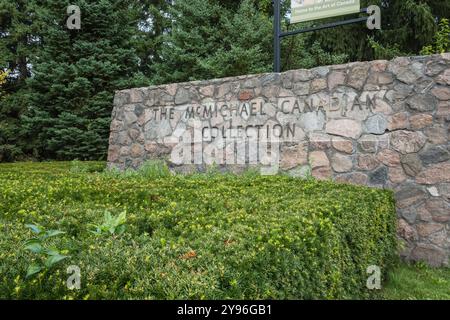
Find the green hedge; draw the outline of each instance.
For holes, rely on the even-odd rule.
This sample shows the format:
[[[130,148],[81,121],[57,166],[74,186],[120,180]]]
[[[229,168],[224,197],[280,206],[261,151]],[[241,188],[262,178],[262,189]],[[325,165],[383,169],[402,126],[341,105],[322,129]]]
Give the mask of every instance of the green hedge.
[[[120,174],[97,172],[102,164],[77,164],[49,163],[0,165],[0,298],[109,299],[309,299],[364,298],[371,294],[366,285],[368,265],[378,265],[384,273],[388,271],[396,257],[395,210],[392,192],[329,182],[296,179],[284,176],[259,176],[249,173],[239,176],[215,174],[172,176],[164,170],[150,170],[148,174]],[[48,240],[50,245],[69,257],[52,268],[26,279],[27,268],[39,256],[24,249],[23,243],[33,236],[26,223],[33,223],[49,229],[57,229],[67,233]],[[124,233],[93,234],[91,225],[100,225],[107,210],[114,217],[125,211],[128,216]],[[66,287],[68,265],[78,265],[81,270],[81,290],[70,291]]]

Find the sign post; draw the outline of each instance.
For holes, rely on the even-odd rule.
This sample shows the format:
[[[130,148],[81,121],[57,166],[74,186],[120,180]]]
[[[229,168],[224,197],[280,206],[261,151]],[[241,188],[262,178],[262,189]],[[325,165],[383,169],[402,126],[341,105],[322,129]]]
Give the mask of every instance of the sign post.
[[[281,24],[280,17],[281,19],[280,4],[280,0],[273,0],[274,2],[274,71],[278,73],[281,69]]]
[[[281,0],[273,0],[274,8],[274,72],[277,73],[281,72],[281,40],[283,37],[326,29],[344,25],[355,24],[353,23],[367,22],[368,29],[380,29],[380,12],[379,7],[373,6],[366,8],[360,9],[360,0],[291,0],[292,14],[291,23],[303,22],[343,15],[358,13],[369,13],[373,15],[355,18],[297,30],[285,32],[281,32],[281,13],[280,4]],[[376,11],[374,7],[378,8]]]

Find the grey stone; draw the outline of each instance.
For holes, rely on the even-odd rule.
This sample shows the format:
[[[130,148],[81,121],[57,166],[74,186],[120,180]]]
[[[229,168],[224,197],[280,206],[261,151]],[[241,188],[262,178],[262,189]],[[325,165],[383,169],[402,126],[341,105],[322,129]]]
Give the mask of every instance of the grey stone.
[[[415,210],[411,208],[408,208],[404,210],[397,210],[401,213],[400,214],[408,223],[413,224],[415,223],[417,216],[417,214]]]
[[[370,66],[371,65],[359,63],[361,64],[356,64],[351,70],[348,77],[348,81],[347,82],[348,86],[352,87],[358,90],[362,89],[368,75],[368,72],[370,68]]]
[[[323,78],[326,77],[330,70],[329,67],[323,66],[319,67],[318,67],[311,69],[312,74],[315,76]]]
[[[154,121],[150,121],[145,127],[145,138],[148,140],[152,140],[170,135],[172,131],[170,123],[170,121],[165,119],[159,122]]]
[[[367,133],[380,135],[384,133],[387,129],[388,123],[386,119],[383,115],[379,114],[377,114],[367,119],[365,123],[365,130]]]
[[[412,97],[407,100],[407,106],[413,111],[423,112],[432,111],[436,109],[437,107],[437,101],[435,97],[429,94],[425,94],[427,95],[417,95]]]
[[[323,128],[325,124],[325,114],[321,111],[317,111],[319,112],[310,112],[302,114],[299,121],[301,128],[308,132],[318,130],[323,130]]]
[[[138,117],[139,117],[144,114],[145,107],[141,104],[136,104],[134,110],[135,115]]]
[[[124,112],[124,117],[125,123],[126,125],[130,125],[136,122],[138,118],[134,112],[135,111],[128,111]]]
[[[295,83],[300,81],[303,82],[311,80],[313,77],[312,73],[310,70],[300,69],[301,70],[297,70],[293,71],[293,82]]]
[[[368,182],[369,177],[365,174],[360,172],[353,172],[351,173],[338,175],[335,179],[336,182],[347,183],[358,185],[366,185]]]
[[[377,168],[380,164],[379,162],[374,155],[370,154],[359,154],[358,157],[357,162],[358,160],[358,168],[362,170],[369,171],[371,171]]]
[[[327,80],[323,78],[318,78],[320,79],[315,79],[311,81],[310,89],[310,93],[316,93],[327,88]]]
[[[447,68],[442,74],[437,77],[437,81],[439,84],[446,85],[450,85],[450,68]]]
[[[418,238],[416,230],[408,224],[405,220],[401,219],[399,219],[397,227],[397,231],[400,236],[407,241],[416,241]]]
[[[293,72],[288,71],[283,74],[281,78],[283,88],[288,89],[292,89],[293,87]],[[253,88],[256,87],[255,85]]]
[[[292,146],[281,146],[281,152],[280,167],[284,170],[288,170],[297,167],[297,166],[307,164],[308,152],[308,148],[306,143],[296,145]]]
[[[445,101],[450,100],[450,88],[447,86],[438,86],[432,89],[432,93],[437,99]]]
[[[321,133],[309,133],[309,144],[311,149],[314,150],[326,150],[330,148],[331,146],[331,140],[329,135]]]
[[[442,163],[434,164],[429,166],[418,174],[416,178],[416,183],[420,184],[433,185],[439,183],[445,183],[450,182],[450,162],[440,162]]]
[[[225,83],[218,86],[216,92],[216,98],[220,99],[225,97],[231,90],[231,84],[229,83]]]
[[[130,102],[130,97],[129,90],[125,90],[123,91],[117,91],[114,97],[114,101],[113,102],[114,106],[118,106],[120,107]]]
[[[323,151],[314,151],[309,154],[309,162],[311,165],[312,169],[315,169],[321,167],[329,167],[330,162],[325,152]]]
[[[139,144],[133,144],[130,149],[130,153],[131,157],[135,158],[139,158],[143,156],[143,152],[144,150],[143,146]]]
[[[365,134],[358,140],[358,149],[361,151],[369,153],[375,153],[379,150],[380,150],[384,149],[388,147],[388,137],[384,136]]]
[[[432,198],[428,200],[427,201],[425,207],[428,212],[432,215],[434,221],[444,223],[446,223],[450,221],[450,203],[445,200],[446,199],[435,197]]]
[[[384,85],[389,84],[393,82],[393,78],[392,74],[391,74],[387,72],[382,72],[377,75],[378,82],[379,84]]]
[[[404,170],[406,174],[413,177],[417,175],[422,169],[422,164],[417,154],[406,154],[408,155],[403,155],[401,158],[401,163]]]
[[[433,144],[444,144],[448,141],[447,134],[447,128],[444,126],[437,124],[425,129],[424,134],[428,137],[428,141]]]
[[[427,63],[425,69],[426,75],[434,77],[449,67],[447,65],[445,62],[439,60],[437,61],[431,61]]]
[[[397,100],[402,100],[408,97],[413,91],[413,86],[408,85],[400,83],[394,86],[394,98]]]
[[[338,71],[334,71],[330,73],[328,77],[328,89],[331,90],[340,85],[344,85],[345,83],[346,77],[346,73],[344,72]]]
[[[353,143],[351,140],[342,138],[340,137],[333,137],[332,142],[333,147],[337,150],[348,154],[352,154],[353,152]]]
[[[178,105],[185,104],[189,102],[190,100],[190,96],[189,91],[185,89],[180,87],[177,91],[175,98],[175,104]]]
[[[299,83],[295,83],[293,87],[293,92],[294,90],[295,94],[301,96],[301,95],[305,95],[309,94],[310,86],[311,85],[307,82],[297,82]]]
[[[428,114],[421,113],[410,117],[409,120],[411,129],[415,130],[419,130],[429,126],[433,123],[433,116],[430,114]]]
[[[395,191],[395,195],[396,203],[397,207],[401,209],[408,207],[413,206],[418,204],[426,199],[427,195],[422,188],[412,183],[403,184],[399,189]]]
[[[350,172],[353,166],[352,158],[349,156],[337,153],[331,157],[331,163],[333,170],[339,173]]]
[[[444,184],[440,184],[438,188],[439,190],[439,194],[443,197],[447,199],[447,201],[450,201],[450,183],[446,183]]]
[[[354,120],[348,119],[340,119],[336,120],[332,120],[326,123],[326,133],[339,136],[348,137],[356,139],[361,135],[362,129],[361,123]]]
[[[260,84],[260,80],[256,77],[251,77],[253,78],[246,79],[243,84],[242,87],[242,88],[247,89],[252,89],[258,87]]]
[[[395,150],[403,154],[419,152],[425,144],[427,139],[421,132],[417,132],[402,130],[401,130],[390,133],[390,146]]]
[[[388,179],[388,169],[384,166],[380,166],[379,168],[373,171],[369,174],[369,183],[375,185],[384,185]]]
[[[439,146],[432,146],[428,148],[419,153],[419,156],[423,164],[427,165],[446,161],[450,159],[450,153],[445,147]]]
[[[373,109],[373,111],[377,113],[381,113],[385,115],[389,115],[392,114],[392,108],[388,103],[381,99],[375,99],[375,106]]]
[[[273,85],[277,85],[277,82],[279,82],[281,78],[279,74],[272,73],[270,74],[263,75],[260,79],[261,83],[262,86]]]
[[[416,61],[411,63],[410,59],[404,57],[400,57],[395,59],[391,62],[389,66],[389,70],[392,71],[399,81],[401,81],[407,84],[413,84],[422,77],[423,71],[422,72],[423,67],[422,63]]]
[[[292,117],[290,115],[283,112],[279,112],[276,114],[276,118],[279,123],[283,126],[292,122]]]
[[[417,71],[412,68],[403,68],[397,75],[397,79],[407,84],[411,84],[415,83],[418,79],[420,79],[422,75]]]

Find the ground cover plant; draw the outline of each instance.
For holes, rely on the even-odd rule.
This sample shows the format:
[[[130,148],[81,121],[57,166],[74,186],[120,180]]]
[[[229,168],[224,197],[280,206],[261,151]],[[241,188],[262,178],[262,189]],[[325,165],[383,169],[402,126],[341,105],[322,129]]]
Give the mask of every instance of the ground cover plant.
[[[150,163],[139,172],[104,172],[105,163],[97,162],[0,164],[0,298],[87,299],[242,299],[300,299],[367,298],[373,294],[366,287],[368,265],[378,265],[384,274],[392,267],[396,259],[395,214],[393,194],[389,191],[308,179],[304,180],[281,176],[259,176],[251,172],[238,176],[211,172],[187,176],[173,175],[164,167]],[[58,232],[57,236],[48,237],[38,255],[27,247],[34,236],[33,228]],[[69,290],[67,286],[68,266],[78,266],[81,277],[81,290]],[[52,265],[46,265],[27,277],[28,266],[43,263],[53,248],[64,258]]]

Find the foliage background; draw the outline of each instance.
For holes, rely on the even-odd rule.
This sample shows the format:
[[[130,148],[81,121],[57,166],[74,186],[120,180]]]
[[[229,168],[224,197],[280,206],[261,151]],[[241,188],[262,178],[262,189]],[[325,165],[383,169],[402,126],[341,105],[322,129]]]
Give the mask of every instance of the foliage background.
[[[0,162],[24,159],[105,159],[113,94],[115,90],[130,87],[272,71],[272,11],[271,0],[177,0],[174,5],[165,0],[0,0],[0,72],[10,71],[0,90]],[[361,60],[388,59],[401,55],[429,54],[448,50],[450,2],[438,0],[362,0],[360,5],[376,4],[382,7],[382,31],[370,31],[362,25],[352,25],[284,39],[282,45],[282,66],[284,70]],[[82,14],[82,29],[77,32],[66,29],[66,7],[70,4],[80,6]],[[282,1],[284,14],[283,29],[290,30],[300,25],[289,25],[288,16],[289,0]],[[323,21],[337,21],[346,17],[339,17]]]

